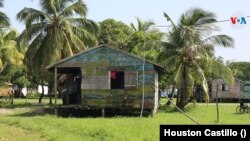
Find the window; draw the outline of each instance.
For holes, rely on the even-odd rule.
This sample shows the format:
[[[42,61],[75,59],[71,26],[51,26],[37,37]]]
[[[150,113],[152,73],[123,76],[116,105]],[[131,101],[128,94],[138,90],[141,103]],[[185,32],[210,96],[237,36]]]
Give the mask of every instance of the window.
[[[110,71],[110,84],[111,84],[110,88],[113,89],[137,89],[137,78],[138,80],[137,75],[138,77],[137,71]]]
[[[138,83],[137,85],[138,80],[137,82],[138,78],[137,79],[138,76],[137,71],[125,71],[125,89],[137,89]]]
[[[124,72],[122,71],[111,71],[110,73],[111,85],[111,89],[124,89]]]
[[[244,92],[250,92],[250,85],[244,85]]]
[[[229,85],[225,84],[222,84],[222,91],[229,91]]]

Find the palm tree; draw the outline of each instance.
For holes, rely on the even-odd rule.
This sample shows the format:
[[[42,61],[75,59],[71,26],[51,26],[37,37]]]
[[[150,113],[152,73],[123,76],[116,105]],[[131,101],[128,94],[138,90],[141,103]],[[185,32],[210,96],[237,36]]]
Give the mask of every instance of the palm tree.
[[[209,99],[208,94],[208,88],[207,83],[206,76],[210,76],[219,77],[223,79],[229,83],[233,83],[234,79],[231,70],[216,60],[213,56],[214,46],[233,47],[234,43],[233,39],[226,35],[213,35],[212,32],[220,29],[215,25],[216,17],[214,13],[202,10],[203,9],[196,9],[191,9],[183,14],[181,16],[179,23],[175,24],[168,15],[164,13],[165,18],[171,23],[171,28],[168,34],[168,38],[167,42],[163,43],[163,49],[161,54],[161,58],[169,68],[173,69],[176,72],[174,78],[176,84],[179,90],[178,95],[177,102],[177,106],[183,109],[188,103],[190,96],[192,96],[194,85],[202,85],[206,95],[206,99]]]
[[[17,15],[17,19],[25,22],[26,28],[21,34],[19,40],[19,45],[23,45],[22,43],[28,43],[28,49],[26,55],[26,60],[35,63],[38,68],[42,68],[47,65],[61,59],[72,55],[85,49],[90,46],[96,45],[97,42],[95,37],[97,30],[97,25],[92,21],[86,18],[87,8],[82,0],[62,0],[58,1],[52,0],[41,0],[40,3],[42,10],[38,10],[31,8],[25,8],[20,11]],[[33,61],[35,57],[37,61]]]
[[[9,19],[6,14],[0,11],[0,28],[4,28],[5,26],[5,28],[9,26],[10,24]],[[0,0],[0,7],[3,7],[3,0]]]
[[[36,74],[43,74],[45,66],[84,50],[89,47],[97,44],[96,36],[98,27],[95,22],[86,18],[87,8],[85,4],[82,0],[40,0],[41,10],[30,8],[25,8],[20,11],[17,15],[17,19],[25,22],[26,26],[25,30],[21,34],[18,40],[18,44],[20,48],[23,46],[29,46],[25,56],[25,62],[28,67],[35,69],[32,71]],[[39,76],[44,80],[44,75]]]
[[[0,11],[0,29],[2,32],[2,30],[10,25],[9,21],[9,17],[8,19],[7,15]],[[2,53],[1,51],[0,54],[0,58],[1,56],[0,61],[0,73],[1,73],[7,64],[7,62],[3,62]],[[1,32],[0,36],[0,48],[1,46],[0,50],[2,50],[2,47],[4,43],[4,36],[3,38],[4,34],[3,36]],[[3,0],[0,0],[0,7],[3,7]]]
[[[17,50],[16,46],[16,42],[15,40],[17,36],[17,32],[15,30],[4,28],[5,29],[0,29],[0,74],[7,65],[8,64],[22,65],[23,63],[23,61],[24,55]]]
[[[143,57],[145,56],[146,58],[151,60],[155,60],[156,56],[158,56],[157,46],[159,42],[162,38],[163,34],[157,29],[153,27],[156,24],[152,21],[142,21],[141,19],[137,18],[136,17],[137,23],[137,27],[135,24],[131,23],[131,28],[132,28],[134,32],[131,36],[131,38],[129,44],[129,52],[131,52],[140,56]],[[142,51],[143,50],[145,51]]]
[[[132,23],[131,22],[131,26],[135,33],[136,32],[141,32],[139,31],[144,32],[150,32],[150,28],[154,25],[156,24],[152,21],[143,21],[139,18],[136,18],[137,22],[137,27]]]

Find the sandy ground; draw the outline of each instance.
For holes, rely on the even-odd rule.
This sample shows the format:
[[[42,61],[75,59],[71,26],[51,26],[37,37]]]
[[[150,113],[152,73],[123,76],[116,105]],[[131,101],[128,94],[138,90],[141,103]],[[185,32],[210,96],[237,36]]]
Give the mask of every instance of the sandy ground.
[[[0,115],[6,115],[14,113],[13,112],[13,110],[9,109],[1,108],[0,111]]]

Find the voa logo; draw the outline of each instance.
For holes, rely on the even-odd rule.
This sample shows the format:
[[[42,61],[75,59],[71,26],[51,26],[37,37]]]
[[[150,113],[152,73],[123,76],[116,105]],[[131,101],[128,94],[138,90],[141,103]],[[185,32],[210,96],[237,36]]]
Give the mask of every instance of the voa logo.
[[[247,23],[246,18],[242,13],[238,12],[236,13],[234,13],[230,18],[230,22],[233,27],[237,29],[242,29]]]

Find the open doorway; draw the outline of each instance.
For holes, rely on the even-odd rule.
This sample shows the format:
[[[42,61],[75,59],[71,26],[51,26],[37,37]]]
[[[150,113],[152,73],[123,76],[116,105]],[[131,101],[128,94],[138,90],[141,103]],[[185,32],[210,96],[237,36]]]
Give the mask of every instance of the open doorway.
[[[76,104],[80,104],[81,102],[81,79],[82,81],[81,70],[79,69],[75,69],[71,72],[73,73],[68,73],[65,80],[63,92],[61,94],[63,101],[63,105]]]
[[[124,71],[112,71],[109,73],[111,73],[110,77],[111,81],[111,89],[124,89]]]

